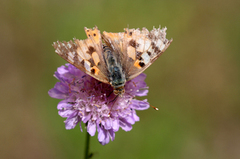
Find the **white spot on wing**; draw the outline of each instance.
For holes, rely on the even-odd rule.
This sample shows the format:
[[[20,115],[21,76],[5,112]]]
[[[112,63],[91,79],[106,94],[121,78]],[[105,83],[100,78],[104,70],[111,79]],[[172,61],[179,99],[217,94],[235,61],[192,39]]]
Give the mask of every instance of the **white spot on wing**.
[[[81,63],[82,59],[80,56],[77,56],[79,61],[80,61]]]
[[[69,43],[67,44],[69,49],[70,48],[73,46]]]
[[[144,40],[142,39],[138,39],[137,42],[139,45],[139,47],[137,47],[137,51],[141,52],[145,51],[143,50],[144,48]]]
[[[58,47],[55,51],[57,54],[61,54],[61,52]]]
[[[89,61],[85,60],[84,61],[84,66],[87,71],[90,72],[91,69],[90,66],[91,65]]]
[[[159,47],[163,44],[162,40],[158,39],[156,43],[156,46]]]
[[[150,57],[146,52],[141,55],[141,56],[144,61],[145,64],[148,64],[150,61]]]
[[[159,34],[159,32],[158,31],[154,31],[154,34],[157,38]]]
[[[149,48],[151,45],[151,41],[147,39],[146,39],[144,43],[145,43],[144,47],[144,51],[149,49]]]
[[[165,45],[163,43],[160,48],[161,52],[165,47]]]
[[[153,51],[152,47],[151,47],[147,50],[153,54],[155,54],[154,49]],[[152,55],[151,54],[151,56],[152,56]]]
[[[70,59],[73,60],[74,58],[74,54],[71,52],[69,52],[68,57],[69,61]]]

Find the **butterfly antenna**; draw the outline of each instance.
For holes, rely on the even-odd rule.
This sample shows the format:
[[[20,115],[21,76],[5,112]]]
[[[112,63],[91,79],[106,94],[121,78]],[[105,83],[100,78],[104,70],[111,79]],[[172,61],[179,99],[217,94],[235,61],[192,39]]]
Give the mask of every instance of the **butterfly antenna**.
[[[151,107],[157,111],[160,110],[158,108],[149,104]],[[139,99],[135,97],[135,98],[139,100]]]
[[[158,108],[151,105],[149,105],[157,111],[160,110]]]

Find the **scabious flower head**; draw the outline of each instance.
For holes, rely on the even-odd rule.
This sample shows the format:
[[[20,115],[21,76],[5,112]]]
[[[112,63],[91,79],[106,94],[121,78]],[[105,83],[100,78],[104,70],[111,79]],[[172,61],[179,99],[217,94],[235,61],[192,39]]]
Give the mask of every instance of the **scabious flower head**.
[[[57,106],[58,112],[61,117],[67,118],[65,121],[65,125],[66,129],[72,129],[79,123],[82,132],[81,121],[87,125],[87,132],[93,137],[98,130],[98,138],[99,142],[103,145],[108,144],[111,138],[112,142],[115,138],[115,134],[119,129],[119,127],[126,131],[130,131],[134,123],[139,120],[135,110],[144,110],[149,108],[149,104],[146,99],[142,101],[133,98],[139,96],[146,96],[148,92],[148,88],[145,82],[146,75],[142,73],[137,77],[130,81],[125,84],[125,92],[122,96],[116,97],[113,92],[111,85],[100,82],[94,78],[90,76],[78,69],[74,66],[70,64],[66,64],[66,66],[62,66],[58,68],[54,75],[60,82],[57,82],[54,87],[48,93],[52,98],[63,99]]]

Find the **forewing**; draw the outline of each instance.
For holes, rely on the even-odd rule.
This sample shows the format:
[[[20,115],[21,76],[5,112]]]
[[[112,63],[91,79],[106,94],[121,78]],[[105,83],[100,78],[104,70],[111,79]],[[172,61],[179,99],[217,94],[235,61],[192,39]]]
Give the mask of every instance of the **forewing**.
[[[127,73],[127,80],[130,80],[134,78],[144,71],[146,69],[168,48],[172,41],[172,39],[170,40],[166,39],[166,32],[167,28],[166,27],[162,29],[159,27],[158,29],[154,28],[150,32],[145,28],[142,29],[142,31],[133,29],[130,29],[128,32],[132,34],[132,39],[129,43],[128,47],[132,46],[132,51],[135,47],[135,52],[136,58],[133,64],[134,65],[129,66],[130,68]],[[134,43],[134,45],[131,45],[131,43]]]
[[[129,80],[133,79],[141,73],[151,65],[168,47],[172,41],[173,40],[170,40],[166,39],[166,28],[160,29],[159,27],[158,29],[154,28],[149,32],[145,27],[141,30],[137,29],[130,29],[126,28],[124,33],[113,33],[103,32],[103,39],[107,44],[111,46],[114,51],[120,56],[119,59],[121,59],[122,66],[126,76],[126,79]]]
[[[54,48],[56,49],[55,52],[68,62],[72,64],[76,67],[93,77],[100,81],[105,83],[109,83],[108,81],[107,74],[107,70],[102,55],[102,43],[100,31],[99,31],[96,26],[93,30],[91,29],[85,28],[85,31],[88,37],[88,39],[82,40],[74,39],[74,43],[73,41],[65,42],[60,42],[58,41],[53,43]]]

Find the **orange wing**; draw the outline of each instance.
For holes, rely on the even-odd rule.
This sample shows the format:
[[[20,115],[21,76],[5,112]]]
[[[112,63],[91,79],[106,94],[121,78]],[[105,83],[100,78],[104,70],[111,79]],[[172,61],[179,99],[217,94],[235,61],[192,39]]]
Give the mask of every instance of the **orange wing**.
[[[85,28],[85,31],[88,37],[88,39],[82,40],[74,39],[74,42],[71,41],[67,42],[63,42],[63,43],[58,41],[53,43],[54,48],[57,49],[54,51],[64,59],[86,73],[100,81],[106,83],[110,83],[108,82],[107,73],[107,69],[104,60],[102,56],[102,41],[100,32],[96,26],[94,29],[91,29]]]
[[[150,32],[145,28],[141,29],[131,29],[125,28],[125,32],[116,33],[112,33],[104,32],[102,36],[106,44],[109,45],[118,56],[121,61],[123,69],[125,72],[127,80],[130,80],[136,77],[151,65],[168,47],[172,41],[172,39],[170,40],[166,39],[166,28],[160,29],[153,28]]]

